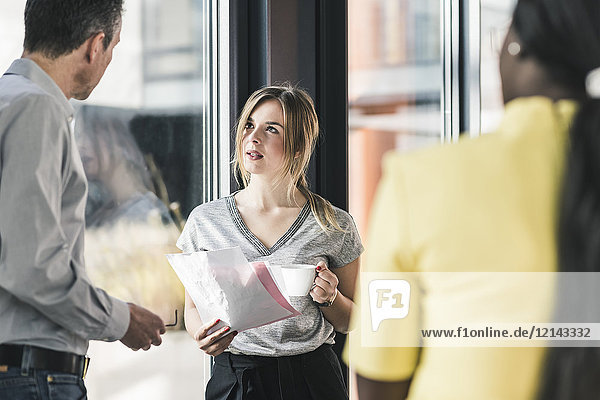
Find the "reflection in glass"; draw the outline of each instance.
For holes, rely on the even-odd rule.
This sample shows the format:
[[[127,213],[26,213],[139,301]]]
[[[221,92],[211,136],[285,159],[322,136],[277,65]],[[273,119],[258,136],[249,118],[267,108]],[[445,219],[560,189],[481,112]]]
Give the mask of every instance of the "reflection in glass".
[[[503,116],[503,101],[499,70],[498,68],[500,51],[510,24],[510,19],[516,0],[481,0],[481,50],[480,54],[481,94],[481,133],[488,133],[494,131]]]
[[[86,227],[95,228],[113,225],[119,222],[150,223],[159,221],[164,225],[172,225],[173,221],[166,206],[154,193],[150,173],[143,155],[129,130],[127,118],[104,108],[84,106],[78,112],[75,127],[75,132],[82,161],[89,184],[88,201],[86,207]]]
[[[439,0],[350,0],[348,4],[349,10],[348,32],[349,58],[349,170],[350,210],[356,221],[362,236],[366,237],[367,218],[377,183],[381,175],[381,162],[384,152],[394,149],[404,151],[438,143],[441,139],[442,118],[440,109],[443,73],[440,46],[440,23],[441,13]]]
[[[93,281],[110,293],[126,301],[134,302],[152,310],[168,321],[174,309],[181,308],[183,299],[181,285],[165,259],[164,254],[177,251],[174,245],[179,232],[166,205],[155,194],[153,180],[145,158],[129,129],[130,116],[127,110],[122,110],[84,105],[79,108],[75,121],[75,136],[88,182],[89,190],[86,208],[86,262],[88,272]]]

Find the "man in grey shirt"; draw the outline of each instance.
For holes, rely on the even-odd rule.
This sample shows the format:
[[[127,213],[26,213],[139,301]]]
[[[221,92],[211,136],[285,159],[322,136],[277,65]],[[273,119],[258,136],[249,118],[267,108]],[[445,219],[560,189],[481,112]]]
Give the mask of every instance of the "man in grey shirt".
[[[0,399],[46,399],[51,393],[54,399],[86,398],[82,379],[88,362],[84,357],[89,340],[120,341],[134,350],[160,344],[165,328],[160,318],[144,308],[115,299],[92,285],[86,274],[83,257],[84,211],[87,193],[87,183],[73,134],[73,109],[67,99],[86,99],[99,81],[111,60],[113,48],[119,42],[123,0],[28,0],[26,5],[24,53],[0,79]]]

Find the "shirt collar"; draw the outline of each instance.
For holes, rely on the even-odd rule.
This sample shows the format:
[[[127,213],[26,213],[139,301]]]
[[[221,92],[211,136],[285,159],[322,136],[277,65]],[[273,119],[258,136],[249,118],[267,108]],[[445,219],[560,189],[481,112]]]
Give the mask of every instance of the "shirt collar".
[[[51,77],[39,66],[32,60],[24,58],[21,58],[14,61],[4,75],[20,75],[28,79],[37,85],[56,99],[62,107],[67,117],[72,117],[74,113],[74,109],[62,91]]]
[[[568,99],[563,99],[555,101],[549,98],[541,96],[532,96],[530,97],[520,97],[512,100],[505,105],[504,115],[500,124],[496,132],[511,136],[520,135],[524,132],[535,131],[539,131],[546,132],[557,129],[561,132],[568,131],[568,127],[577,111],[579,106],[576,101]]]

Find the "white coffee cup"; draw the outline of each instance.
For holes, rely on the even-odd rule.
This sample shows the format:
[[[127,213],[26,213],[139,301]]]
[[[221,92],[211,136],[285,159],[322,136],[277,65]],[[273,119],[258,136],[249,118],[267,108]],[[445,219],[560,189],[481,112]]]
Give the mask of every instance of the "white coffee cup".
[[[287,294],[290,296],[304,296],[308,295],[310,290],[313,285],[316,274],[316,265],[302,264],[285,264],[279,266],[282,274]]]

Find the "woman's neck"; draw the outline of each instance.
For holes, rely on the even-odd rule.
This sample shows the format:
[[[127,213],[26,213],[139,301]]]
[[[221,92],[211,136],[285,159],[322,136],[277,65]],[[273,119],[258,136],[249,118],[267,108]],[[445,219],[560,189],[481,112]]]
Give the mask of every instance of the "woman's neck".
[[[238,204],[247,207],[263,210],[268,210],[285,207],[302,207],[306,201],[306,199],[297,188],[294,188],[290,202],[287,191],[290,182],[286,180],[282,181],[279,185],[275,185],[273,181],[261,179],[259,175],[254,175],[251,179],[247,187],[240,191],[236,196],[236,200]]]
[[[104,177],[102,180],[107,188],[111,193],[113,199],[118,205],[126,201],[130,198],[138,194],[145,194],[146,190],[141,182],[132,176],[131,172],[126,169],[122,164],[118,163],[111,172],[110,176]]]

